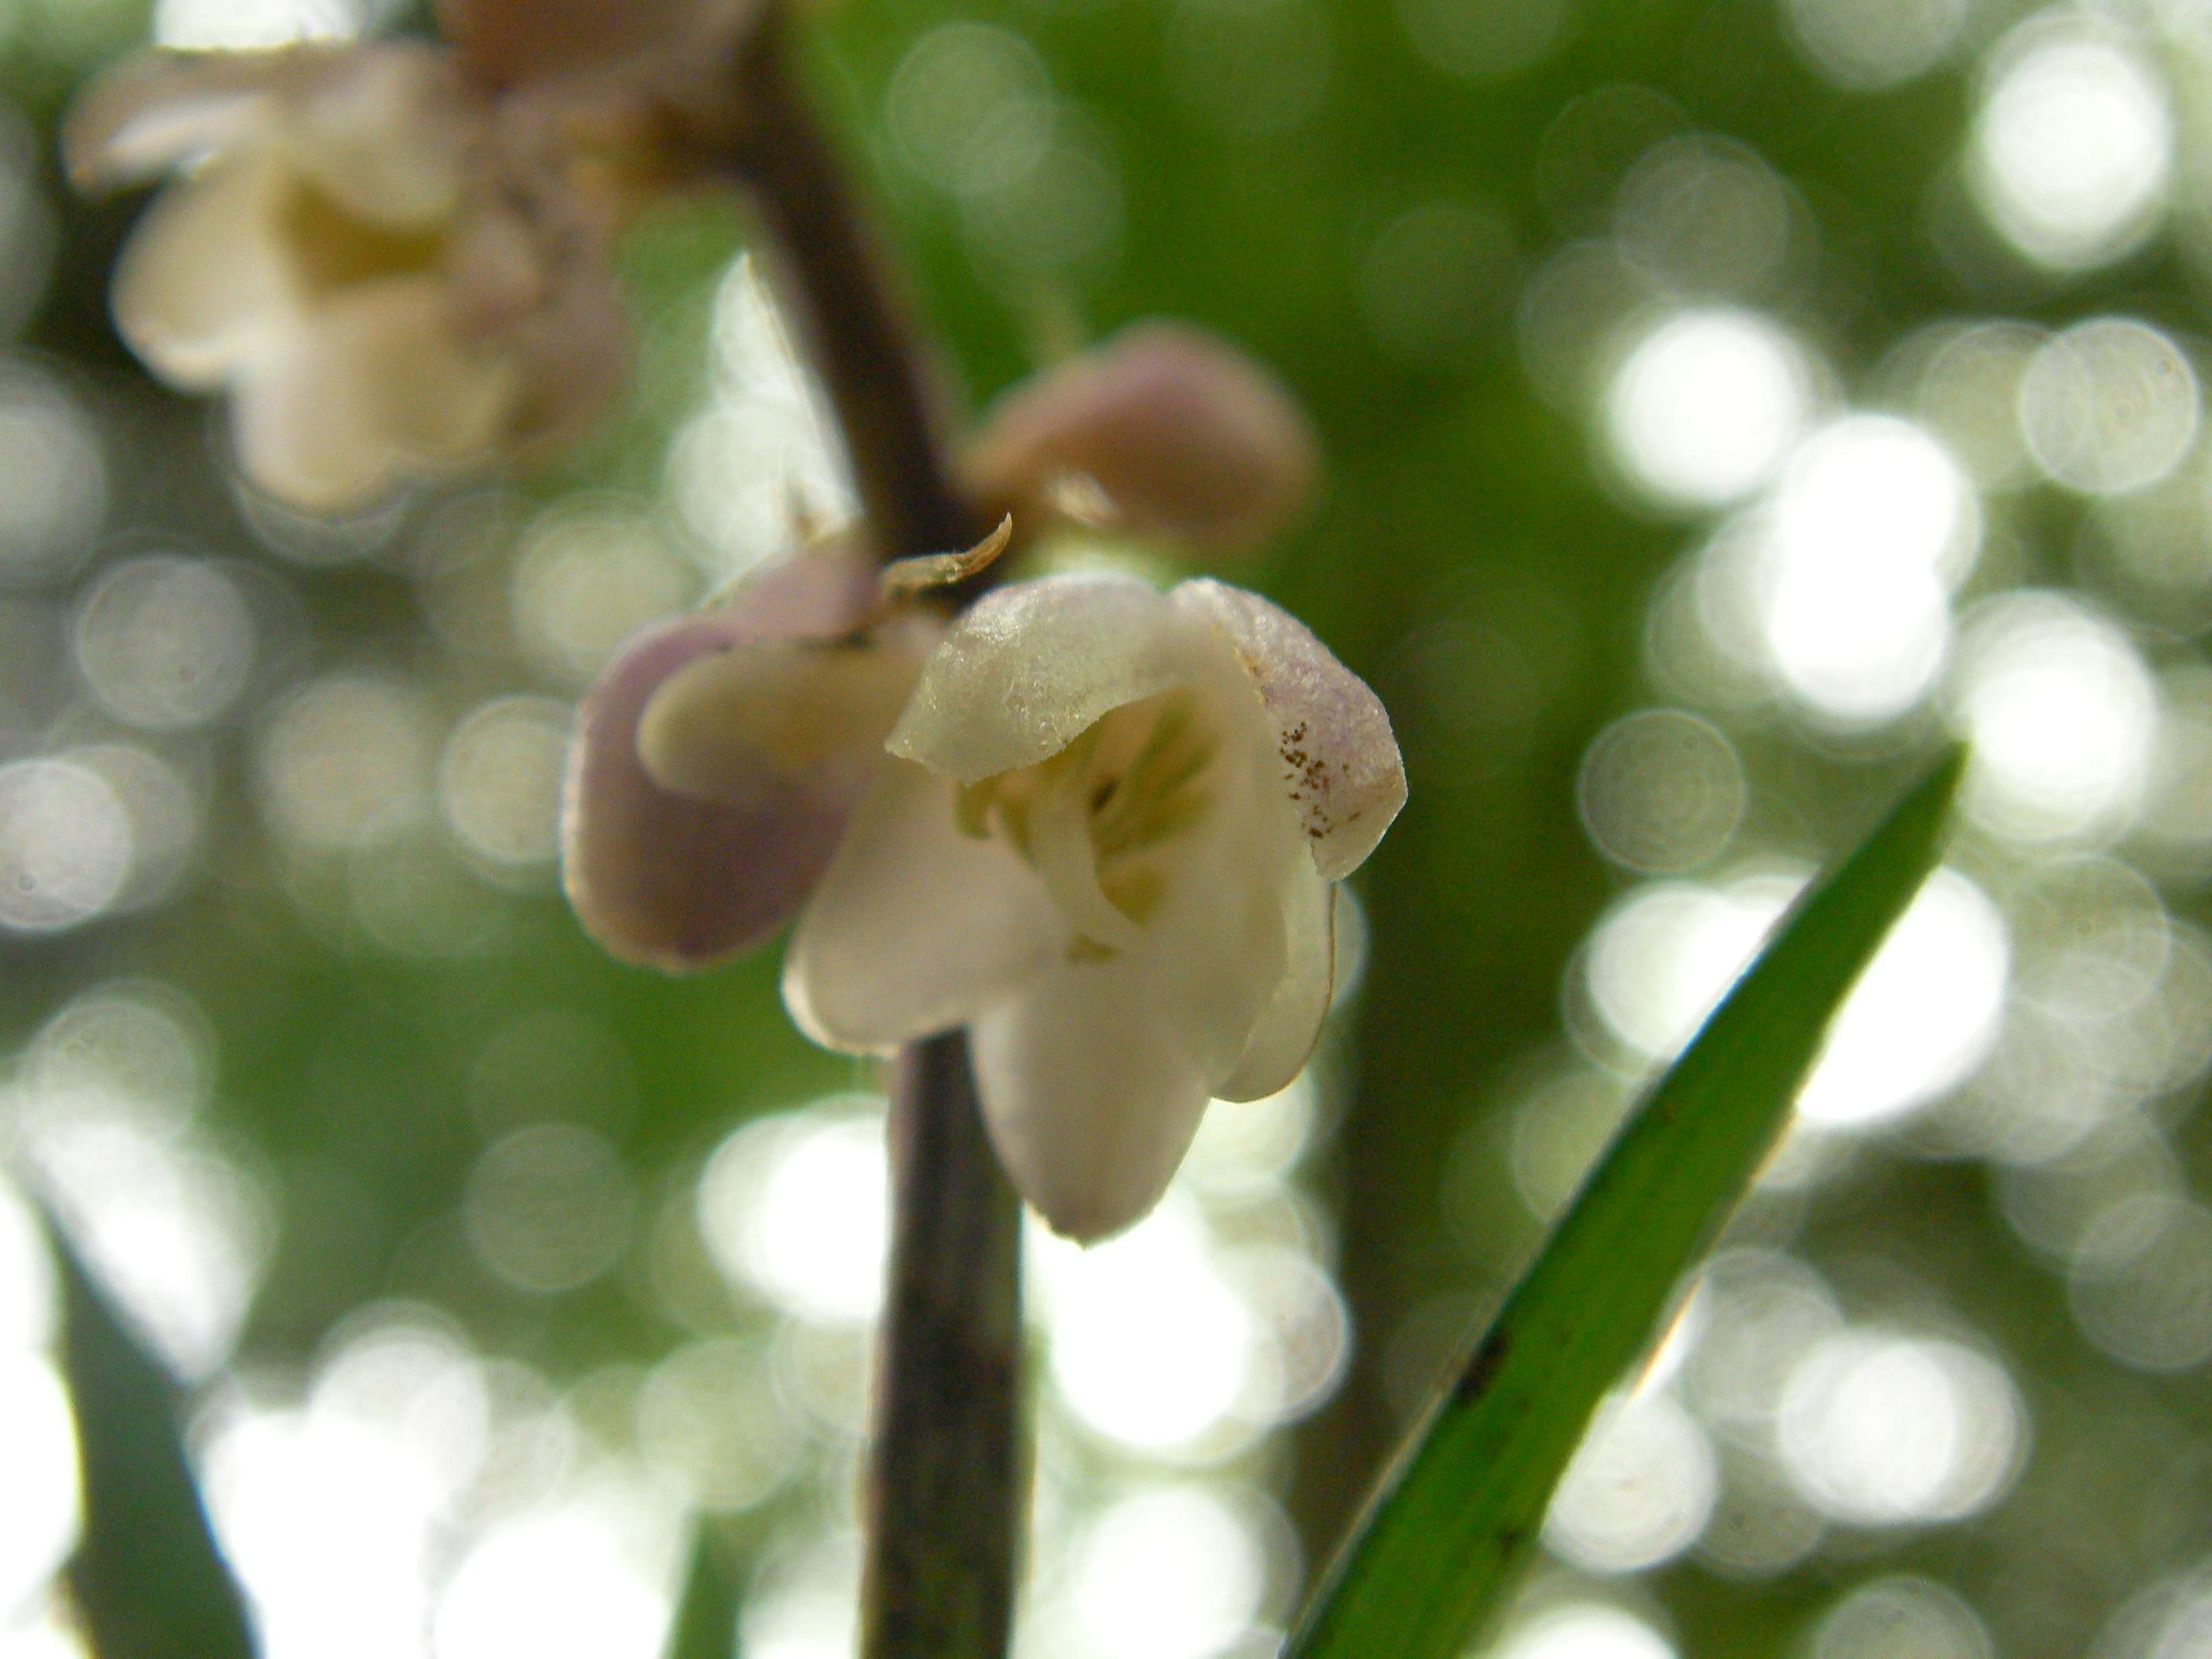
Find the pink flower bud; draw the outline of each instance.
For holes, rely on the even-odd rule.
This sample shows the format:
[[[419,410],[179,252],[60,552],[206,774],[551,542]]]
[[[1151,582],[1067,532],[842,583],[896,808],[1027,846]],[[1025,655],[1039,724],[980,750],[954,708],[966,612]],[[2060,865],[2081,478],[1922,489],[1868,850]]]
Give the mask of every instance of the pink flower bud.
[[[1226,343],[1183,325],[1154,321],[1133,326],[1105,345],[1015,390],[1002,401],[968,459],[969,477],[979,494],[994,503],[1027,503],[1066,475],[1086,479],[1103,491],[1117,520],[1127,529],[1227,552],[1249,548],[1282,527],[1310,493],[1319,467],[1316,442],[1302,412],[1274,377]]]
[[[762,573],[725,604],[652,629],[629,645],[585,699],[572,743],[564,806],[564,875],[569,897],[588,931],[612,953],[626,960],[672,969],[702,967],[758,945],[799,907],[826,867],[865,774],[856,768],[779,769],[766,754],[726,758],[711,793],[679,792],[658,782],[640,752],[640,730],[656,696],[682,672],[750,647],[823,644],[852,634],[876,605],[875,569],[862,556],[837,550],[801,553]],[[867,746],[879,756],[881,732]]]

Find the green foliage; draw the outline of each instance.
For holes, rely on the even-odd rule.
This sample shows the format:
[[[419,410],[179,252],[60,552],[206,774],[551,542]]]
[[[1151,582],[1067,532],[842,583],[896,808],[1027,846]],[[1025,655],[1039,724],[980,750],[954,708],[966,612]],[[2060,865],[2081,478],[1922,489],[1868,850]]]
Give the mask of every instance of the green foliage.
[[[1939,859],[1965,757],[1955,749],[1897,807],[1870,838],[1803,902],[1777,938],[1638,1109],[1528,1273],[1446,1387],[1406,1461],[1391,1474],[1287,1650],[1291,1659],[1445,1659],[1498,1612],[1534,1548],[1548,1500],[1601,1398],[1648,1342],[1679,1281],[1742,1195],[1784,1126],[1836,1011]]]
[[[665,1659],[729,1659],[733,1649],[740,1595],[740,1579],[732,1565],[727,1542],[711,1525],[701,1525],[694,1538],[689,1571],[666,1648]]]
[[[49,1231],[64,1297],[63,1360],[75,1407],[82,1480],[82,1530],[67,1576],[93,1649],[103,1659],[254,1659],[255,1650],[240,1593],[219,1553],[179,1434],[179,1389],[132,1334],[59,1231]]]

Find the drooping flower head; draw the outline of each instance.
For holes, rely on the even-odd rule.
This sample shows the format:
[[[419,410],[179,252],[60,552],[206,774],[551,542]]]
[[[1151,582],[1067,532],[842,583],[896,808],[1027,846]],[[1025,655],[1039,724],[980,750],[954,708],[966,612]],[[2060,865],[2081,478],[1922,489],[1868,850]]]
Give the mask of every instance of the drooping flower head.
[[[945,626],[916,599],[933,585],[964,580],[1005,546],[1005,530],[971,556],[903,561],[875,580],[812,554],[775,568],[722,606],[649,634],[626,651],[586,704],[572,763],[568,834],[568,885],[586,924],[620,955],[665,966],[690,966],[739,950],[799,910],[784,971],[785,1000],[802,1029],[828,1046],[867,1053],[966,1025],[991,1136],[1020,1191],[1059,1231],[1089,1241],[1127,1227],[1158,1201],[1210,1101],[1274,1093],[1305,1065],[1333,994],[1335,885],[1367,856],[1404,800],[1404,774],[1382,705],[1304,626],[1255,593],[1202,580],[1164,593],[1129,576],[1063,574],[1001,587]],[[1242,546],[1297,505],[1312,477],[1312,444],[1293,406],[1265,374],[1190,330],[1139,331],[1011,398],[971,454],[971,480],[990,501],[1040,504],[1070,475],[1097,489],[1115,526],[1207,549]]]
[[[1304,626],[1258,595],[1204,580],[1162,593],[1129,577],[1070,574],[1016,585],[988,596],[953,624],[927,664],[887,746],[890,754],[802,916],[786,959],[785,1000],[804,1030],[829,1046],[871,1052],[959,1024],[969,1025],[984,1112],[999,1152],[1022,1192],[1058,1231],[1090,1240],[1124,1229],[1158,1201],[1210,1098],[1253,1099],[1284,1087],[1305,1064],[1329,1005],[1334,974],[1334,884],[1363,862],[1404,801],[1403,769],[1382,705]]]

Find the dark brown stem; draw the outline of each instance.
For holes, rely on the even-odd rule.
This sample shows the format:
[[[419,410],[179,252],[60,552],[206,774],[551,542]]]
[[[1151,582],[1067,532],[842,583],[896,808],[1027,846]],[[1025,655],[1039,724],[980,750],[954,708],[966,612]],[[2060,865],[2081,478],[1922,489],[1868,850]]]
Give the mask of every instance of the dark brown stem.
[[[944,398],[932,361],[920,350],[892,286],[887,264],[833,146],[791,73],[791,54],[780,11],[771,5],[749,36],[738,64],[738,105],[732,139],[735,159],[783,267],[781,284],[842,429],[865,518],[883,540],[886,557],[966,549],[988,529],[958,490],[944,436]]]
[[[893,1220],[891,1266],[879,1341],[875,1440],[867,1495],[869,1543],[863,1589],[861,1655],[875,1659],[998,1659],[1009,1641],[1024,1465],[1018,1443],[1020,1399],[1019,1207],[981,1129],[964,1036],[955,1033],[910,1046],[896,1065],[890,1133]]]
[[[1020,1448],[1020,1208],[984,1133],[964,1034],[955,1032],[910,1046],[896,1064],[890,1103],[891,1246],[878,1345],[876,1414],[866,1499],[868,1534],[861,1615],[863,1659],[1001,1659],[1009,1644],[1025,1468]],[[769,5],[737,61],[737,98],[714,131],[694,127],[693,142],[711,146],[750,193],[781,264],[782,287],[839,421],[863,509],[885,559],[968,548],[986,529],[956,485],[934,376],[893,295],[885,265],[841,164],[794,78],[781,15]]]

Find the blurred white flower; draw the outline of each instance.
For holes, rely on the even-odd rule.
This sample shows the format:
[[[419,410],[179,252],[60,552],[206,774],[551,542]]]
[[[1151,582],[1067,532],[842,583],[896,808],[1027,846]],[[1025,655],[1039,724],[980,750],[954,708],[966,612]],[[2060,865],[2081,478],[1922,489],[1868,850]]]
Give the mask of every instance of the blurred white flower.
[[[83,186],[128,183],[179,170],[133,234],[114,279],[114,313],[124,337],[155,371],[181,388],[230,390],[240,466],[256,485],[303,508],[333,512],[364,507],[404,477],[446,471],[565,436],[605,404],[620,383],[627,356],[623,313],[611,270],[611,198],[582,187],[581,161],[557,105],[523,92],[502,96],[460,55],[418,43],[388,42],[244,52],[143,53],[103,76],[73,110],[64,143],[71,174]]]
[[[1300,623],[1259,596],[1205,580],[1163,593],[1126,576],[1055,576],[1000,589],[955,621],[927,662],[887,745],[894,757],[871,782],[800,921],[785,963],[785,1000],[800,1026],[825,1045],[866,1053],[966,1023],[988,1126],[1015,1184],[1056,1230],[1087,1242],[1124,1229],[1154,1206],[1187,1149],[1208,1098],[1257,1099],[1284,1087],[1305,1064],[1328,1009],[1333,981],[1333,884],[1362,863],[1403,803],[1401,757],[1380,702]]]

